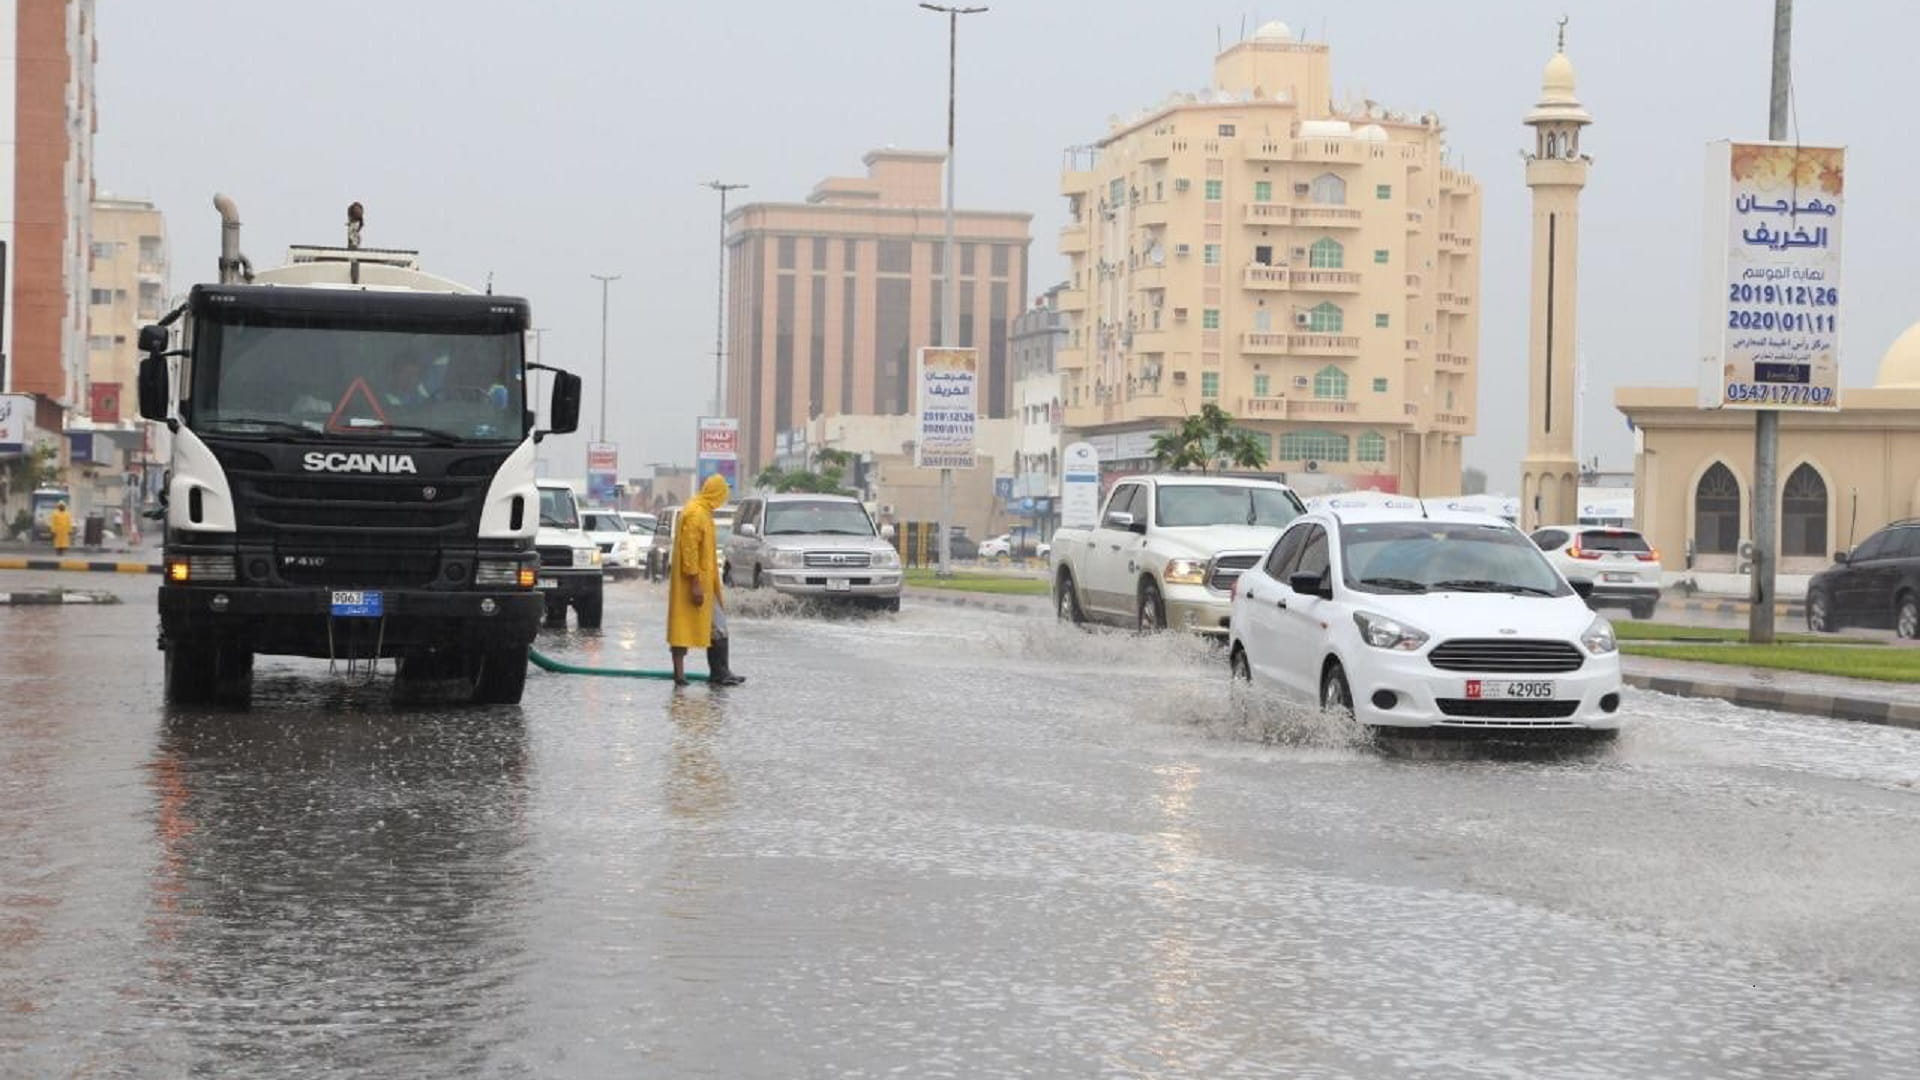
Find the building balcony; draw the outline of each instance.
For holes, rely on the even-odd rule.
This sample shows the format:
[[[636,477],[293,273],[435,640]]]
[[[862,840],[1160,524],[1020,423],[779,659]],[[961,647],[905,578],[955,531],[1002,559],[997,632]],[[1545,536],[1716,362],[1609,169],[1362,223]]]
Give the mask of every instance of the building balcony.
[[[1241,351],[1246,354],[1265,355],[1285,355],[1290,351],[1289,347],[1291,335],[1282,333],[1260,332],[1249,332],[1242,335]]]
[[[1291,274],[1292,289],[1313,292],[1358,292],[1361,288],[1361,274],[1356,271],[1326,270],[1303,270]]]
[[[1087,305],[1087,294],[1085,289],[1063,289],[1057,295],[1056,304],[1062,312],[1084,311]]]
[[[1086,367],[1087,357],[1086,350],[1082,347],[1072,347],[1062,346],[1055,350],[1054,361],[1057,370],[1071,370],[1080,369]]]
[[[1457,371],[1463,371],[1471,368],[1471,359],[1468,355],[1452,352],[1440,352],[1435,354],[1435,363],[1440,367]]]
[[[1295,418],[1322,418],[1353,415],[1359,412],[1358,402],[1335,399],[1292,399],[1288,401],[1287,416]]]
[[[1083,224],[1072,224],[1061,228],[1059,249],[1062,254],[1072,255],[1087,253],[1089,241],[1089,229]]]
[[[1123,346],[1130,352],[1136,354],[1157,354],[1165,352],[1169,335],[1167,330],[1154,328],[1140,328],[1127,331],[1123,337]]]
[[[1441,249],[1462,252],[1471,251],[1474,246],[1474,239],[1471,235],[1450,230],[1443,230],[1438,235],[1438,242]]]
[[[1409,338],[1405,340],[1405,351],[1410,356],[1414,356],[1420,354],[1423,350],[1423,345],[1420,339],[1414,338]]]
[[[1245,224],[1251,226],[1267,226],[1282,227],[1289,225],[1293,215],[1293,208],[1290,204],[1266,202],[1251,202],[1244,205],[1243,218]]]
[[[1358,228],[1362,226],[1364,216],[1361,210],[1337,207],[1297,207],[1293,210],[1292,219],[1295,226],[1329,228]]]
[[[1360,354],[1360,337],[1328,333],[1297,333],[1288,335],[1287,352],[1293,355],[1312,356],[1356,357]]]
[[[1094,189],[1099,180],[1092,171],[1065,171],[1061,176],[1059,192],[1062,195],[1089,195]]]
[[[1164,266],[1144,265],[1133,270],[1130,277],[1131,287],[1138,290],[1160,290],[1166,288],[1166,270]]]
[[[1464,293],[1445,291],[1436,294],[1436,304],[1441,311],[1452,312],[1464,312],[1470,310],[1472,305],[1471,297]]]
[[[1405,274],[1406,293],[1407,297],[1416,297],[1421,295],[1423,291],[1423,281],[1421,275],[1412,273]]]
[[[1366,146],[1354,139],[1298,138],[1293,140],[1292,159],[1297,161],[1323,163],[1358,163],[1364,160]]]
[[[1133,148],[1136,160],[1143,162],[1163,161],[1168,159],[1174,148],[1174,140],[1172,136],[1161,135],[1138,138]]]
[[[1287,413],[1288,398],[1282,396],[1249,396],[1242,398],[1239,414],[1241,418],[1283,419]]]
[[[1472,417],[1463,414],[1440,412],[1435,412],[1432,418],[1436,426],[1457,430],[1469,427],[1472,422]]]
[[[1132,211],[1133,224],[1141,226],[1165,225],[1168,220],[1170,205],[1166,199],[1141,201],[1133,206]]]
[[[1244,270],[1243,281],[1244,288],[1252,290],[1286,290],[1289,286],[1290,271],[1286,266],[1248,265]]]
[[[1294,152],[1292,140],[1256,139],[1248,139],[1241,143],[1243,157],[1250,161],[1285,161],[1292,160]]]

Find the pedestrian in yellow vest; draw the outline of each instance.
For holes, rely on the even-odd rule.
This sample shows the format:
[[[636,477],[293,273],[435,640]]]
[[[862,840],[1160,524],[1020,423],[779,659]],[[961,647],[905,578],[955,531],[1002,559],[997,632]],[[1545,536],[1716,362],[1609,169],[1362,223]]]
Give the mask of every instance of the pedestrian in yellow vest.
[[[708,477],[700,491],[690,498],[676,520],[670,567],[667,635],[676,685],[687,685],[684,670],[686,652],[692,648],[706,649],[709,669],[709,686],[733,686],[746,680],[730,670],[728,641],[718,564],[713,511],[725,505],[731,493],[725,477],[715,474]]]

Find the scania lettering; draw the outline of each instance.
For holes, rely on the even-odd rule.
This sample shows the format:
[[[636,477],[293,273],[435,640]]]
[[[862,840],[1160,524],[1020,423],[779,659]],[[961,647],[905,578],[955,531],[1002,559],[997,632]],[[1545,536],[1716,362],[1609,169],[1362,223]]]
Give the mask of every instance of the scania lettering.
[[[231,199],[214,198],[223,223],[219,282],[193,286],[183,305],[140,333],[140,414],[166,427],[169,466],[162,496],[164,574],[158,600],[167,700],[245,705],[256,654],[326,659],[330,669],[371,681],[383,660],[394,661],[394,690],[402,695],[464,693],[481,704],[519,702],[530,648],[548,603],[541,590],[540,497],[535,485],[535,443],[577,427],[581,380],[554,368],[545,424],[539,424],[524,346],[531,318],[526,300],[481,293],[421,270],[413,251],[361,247],[361,206],[350,207],[346,246],[295,246],[284,266],[257,273],[239,250],[239,220]]]

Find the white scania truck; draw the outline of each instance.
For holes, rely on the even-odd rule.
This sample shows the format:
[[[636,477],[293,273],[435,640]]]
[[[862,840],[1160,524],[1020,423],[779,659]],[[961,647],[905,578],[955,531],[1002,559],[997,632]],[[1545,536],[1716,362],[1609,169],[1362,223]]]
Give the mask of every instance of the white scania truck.
[[[231,199],[215,196],[224,223],[219,282],[194,286],[182,306],[140,333],[139,411],[172,431],[159,611],[168,701],[246,704],[256,653],[324,658],[370,675],[378,659],[396,660],[395,689],[466,684],[477,703],[515,703],[521,697],[531,644],[546,609],[535,537],[541,523],[533,454],[543,434],[575,430],[580,402],[580,378],[554,368],[547,429],[537,430],[524,345],[531,318],[526,300],[486,294],[419,270],[415,252],[360,247],[360,204],[350,207],[346,247],[294,247],[286,265],[256,274],[239,250],[239,219]]]

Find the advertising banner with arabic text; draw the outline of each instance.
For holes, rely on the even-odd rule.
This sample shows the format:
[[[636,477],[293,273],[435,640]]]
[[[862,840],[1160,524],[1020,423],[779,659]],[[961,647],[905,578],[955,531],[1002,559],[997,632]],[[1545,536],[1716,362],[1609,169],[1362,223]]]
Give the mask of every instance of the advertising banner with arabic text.
[[[977,421],[978,354],[976,349],[922,347],[916,359],[915,380],[918,401],[916,443],[916,464],[921,468],[970,469],[975,467],[975,429]]]

